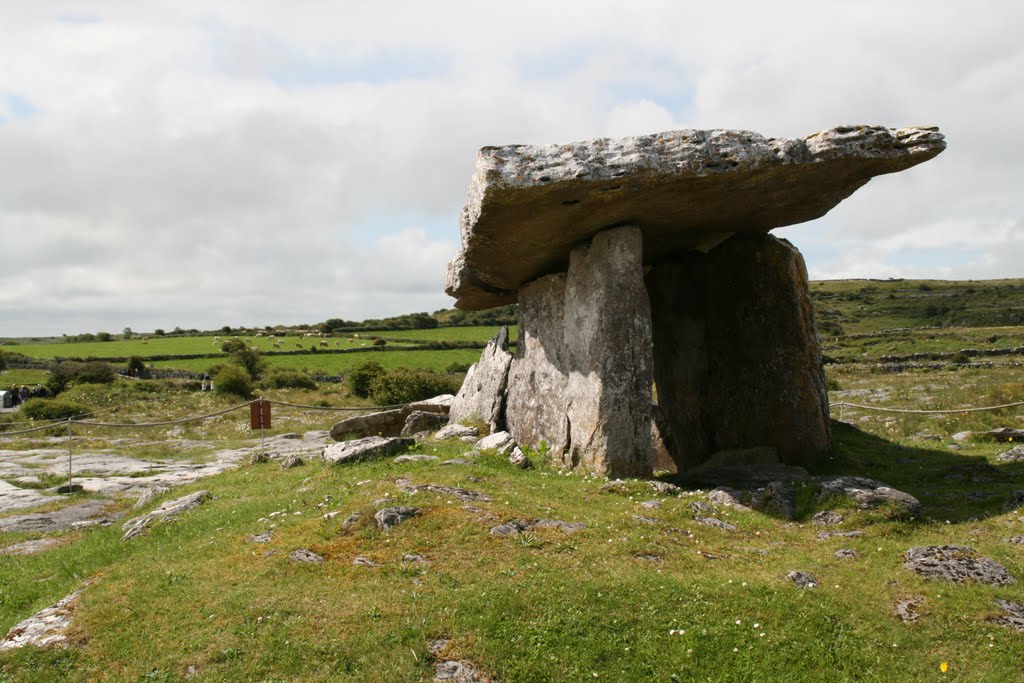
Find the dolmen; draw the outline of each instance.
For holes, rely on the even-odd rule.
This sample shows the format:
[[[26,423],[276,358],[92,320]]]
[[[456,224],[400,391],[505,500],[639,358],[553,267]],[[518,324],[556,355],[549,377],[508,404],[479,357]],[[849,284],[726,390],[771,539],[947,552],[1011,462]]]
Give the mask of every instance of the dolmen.
[[[798,139],[770,138],[742,130],[687,130],[557,145],[485,147],[480,151],[461,218],[462,246],[448,265],[445,290],[462,310],[480,310],[518,302],[520,323],[515,357],[509,353],[507,332],[497,335],[469,373],[449,412],[452,422],[473,420],[510,433],[518,444],[543,450],[564,464],[612,477],[650,476],[657,458],[679,471],[695,468],[716,453],[770,448],[787,465],[805,465],[827,457],[832,447],[828,401],[805,264],[795,246],[770,234],[771,229],[819,218],[875,176],[901,171],[933,158],[946,147],[938,129],[843,126]]]

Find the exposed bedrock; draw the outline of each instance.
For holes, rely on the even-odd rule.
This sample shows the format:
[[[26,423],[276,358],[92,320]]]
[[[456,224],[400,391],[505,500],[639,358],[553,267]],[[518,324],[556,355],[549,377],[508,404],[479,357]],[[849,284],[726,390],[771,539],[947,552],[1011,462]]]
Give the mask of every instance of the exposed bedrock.
[[[469,368],[461,389],[451,403],[449,411],[449,418],[452,423],[479,421],[488,425],[491,431],[502,431],[505,427],[505,399],[507,378],[512,357],[508,349],[508,327],[502,327],[486,346],[479,361]]]
[[[677,130],[642,136],[549,145],[514,145],[481,148],[461,219],[462,247],[448,264],[446,289],[461,310],[480,310],[517,301],[519,287],[546,274],[566,271],[572,250],[604,229],[620,225],[636,225],[642,228],[644,263],[650,266],[681,250],[707,251],[738,230],[755,234],[820,217],[875,176],[900,171],[933,158],[945,148],[943,137],[935,128],[890,128],[860,125],[835,127],[800,139],[770,138],[746,130]]]
[[[604,231],[572,252],[567,274],[543,277],[523,287],[520,294],[520,339],[509,375],[506,420],[510,433],[519,444],[539,448],[545,442],[553,455],[570,467],[580,467],[609,476],[648,476],[651,472],[651,333],[650,308],[642,274],[642,234],[637,227],[621,227]]]
[[[807,464],[830,453],[831,439],[827,394],[803,257],[788,241],[765,235],[738,233],[705,255],[691,252],[654,266],[647,276],[654,332],[654,375],[661,409],[665,415],[680,470],[699,464],[716,451],[773,446],[784,464]]]

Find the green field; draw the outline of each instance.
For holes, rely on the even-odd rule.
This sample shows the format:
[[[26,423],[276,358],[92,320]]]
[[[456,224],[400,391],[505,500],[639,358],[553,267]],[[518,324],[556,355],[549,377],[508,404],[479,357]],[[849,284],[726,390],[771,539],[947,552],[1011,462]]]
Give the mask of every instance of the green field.
[[[478,327],[447,327],[430,329],[374,331],[364,333],[364,336],[376,336],[387,338],[432,341],[471,341],[485,343],[491,339],[501,328],[500,326],[482,326]],[[514,343],[518,335],[518,326],[513,325],[509,327],[509,335],[510,343]]]
[[[453,363],[471,364],[479,360],[481,351],[477,349],[454,349],[450,350],[390,351],[341,354],[313,353],[294,355],[273,355],[265,357],[271,367],[303,370],[317,374],[333,375],[342,374],[354,365],[368,360],[378,362],[385,368],[400,367],[421,368],[442,371]],[[153,363],[155,369],[176,369],[203,372],[222,360],[203,358],[157,361]]]

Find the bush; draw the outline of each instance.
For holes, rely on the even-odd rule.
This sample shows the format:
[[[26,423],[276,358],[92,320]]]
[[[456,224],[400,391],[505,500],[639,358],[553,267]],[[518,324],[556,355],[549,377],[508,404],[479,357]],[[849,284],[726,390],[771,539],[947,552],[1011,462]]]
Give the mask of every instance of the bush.
[[[228,353],[232,362],[244,368],[252,380],[257,379],[267,366],[266,360],[262,358],[262,353],[258,350],[250,347],[244,340],[238,339],[228,339],[222,346],[222,350]]]
[[[452,374],[464,373],[468,372],[471,364],[467,363],[462,363],[454,362],[445,368],[445,372]]]
[[[112,364],[102,361],[91,361],[83,363],[68,361],[51,364],[49,368],[49,376],[46,382],[46,387],[52,395],[57,395],[66,389],[68,385],[78,383],[108,384],[114,382],[116,374]]]
[[[22,405],[21,414],[31,419],[38,420],[59,420],[83,416],[90,413],[89,407],[79,403],[62,399],[47,399],[33,398],[28,400]]]
[[[265,388],[280,389],[290,388],[315,390],[317,386],[316,382],[307,373],[297,370],[281,370],[273,370],[261,383],[261,386]]]
[[[131,356],[127,363],[127,371],[133,376],[141,378],[148,378],[148,372],[145,361],[141,356]]]
[[[5,371],[7,366],[6,359],[6,354],[0,349],[0,371]]]
[[[370,384],[370,397],[379,405],[387,405],[402,404],[430,398],[442,394],[457,392],[461,384],[458,378],[428,370],[401,368],[392,368],[375,377]]]
[[[225,365],[216,375],[214,381],[215,392],[219,394],[236,396],[245,399],[251,399],[253,387],[251,375],[242,367],[237,365]]]
[[[376,346],[384,346],[388,343],[386,339],[379,338],[375,340],[374,339],[373,345]]]
[[[366,398],[370,396],[370,386],[375,379],[384,373],[384,368],[377,361],[364,361],[352,367],[346,375],[346,383],[352,394],[360,398]]]

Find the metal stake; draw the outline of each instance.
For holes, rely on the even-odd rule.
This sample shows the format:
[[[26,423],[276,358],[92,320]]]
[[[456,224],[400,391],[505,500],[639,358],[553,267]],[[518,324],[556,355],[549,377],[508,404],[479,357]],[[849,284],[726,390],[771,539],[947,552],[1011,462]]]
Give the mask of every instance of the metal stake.
[[[261,451],[263,455],[266,455],[265,438],[264,408],[262,395],[259,400],[259,418],[261,438]]]

